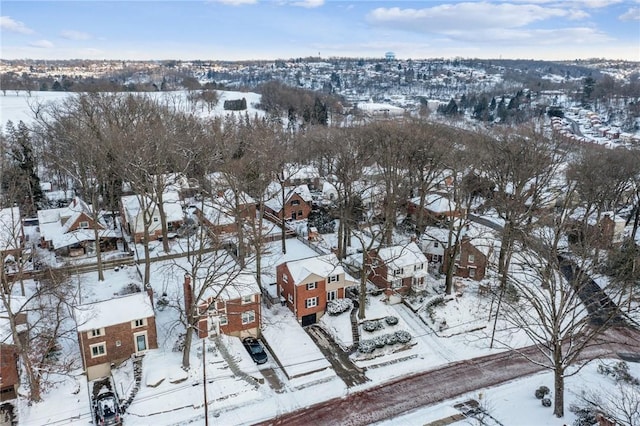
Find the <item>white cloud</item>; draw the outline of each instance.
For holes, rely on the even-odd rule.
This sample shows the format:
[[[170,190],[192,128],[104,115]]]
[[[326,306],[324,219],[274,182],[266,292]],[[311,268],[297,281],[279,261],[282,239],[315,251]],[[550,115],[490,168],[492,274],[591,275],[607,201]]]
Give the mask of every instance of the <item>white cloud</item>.
[[[227,5],[233,6],[237,6],[255,4],[257,3],[257,0],[212,0],[209,2],[217,3],[221,3]]]
[[[573,9],[569,11],[568,18],[571,20],[579,20],[588,18],[592,15],[582,10],[577,9]]]
[[[54,46],[55,45],[51,42],[43,39],[44,40],[39,40],[29,43],[30,46],[40,48],[53,48]]]
[[[0,16],[0,29],[5,31],[15,32],[23,34],[31,34],[35,32],[23,23],[15,20],[8,16]]]
[[[518,5],[505,3],[500,4],[484,2],[474,3],[467,2],[463,3],[445,4],[432,7],[419,9],[379,8],[375,9],[368,14],[367,19],[371,24],[398,29],[407,29],[420,32],[440,32],[458,28],[467,31],[491,28],[499,29],[523,27],[534,22],[552,18],[569,16],[569,11],[559,8],[545,7],[529,4]]]
[[[619,16],[619,19],[623,21],[640,21],[640,7],[633,7],[628,9],[625,13]]]
[[[61,37],[66,39],[79,41],[82,40],[87,40],[92,38],[90,34],[83,32],[72,30],[63,30],[60,34]]]
[[[291,5],[296,6],[308,8],[314,8],[319,7],[324,5],[325,1],[326,0],[303,0],[301,1],[295,1],[291,2]]]

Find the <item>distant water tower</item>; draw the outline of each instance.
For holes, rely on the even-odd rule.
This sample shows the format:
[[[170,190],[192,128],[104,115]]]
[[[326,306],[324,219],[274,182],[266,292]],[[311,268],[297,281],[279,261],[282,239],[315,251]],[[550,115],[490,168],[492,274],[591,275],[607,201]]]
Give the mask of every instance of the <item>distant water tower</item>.
[[[388,52],[386,52],[385,55],[386,60],[389,61],[395,60],[395,53],[390,51]]]

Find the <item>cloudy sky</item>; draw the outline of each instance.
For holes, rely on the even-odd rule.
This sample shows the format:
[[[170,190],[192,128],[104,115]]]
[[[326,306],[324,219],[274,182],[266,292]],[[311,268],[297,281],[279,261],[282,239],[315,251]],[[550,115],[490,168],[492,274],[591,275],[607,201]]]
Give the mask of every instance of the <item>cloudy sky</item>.
[[[2,0],[0,24],[0,57],[4,59],[30,58],[43,59],[211,59],[222,60],[267,59],[315,56],[383,57],[386,51],[393,51],[398,58],[466,57],[483,58],[570,59],[597,57],[640,61],[640,0],[494,0],[476,1],[310,0],[108,1],[21,1]]]

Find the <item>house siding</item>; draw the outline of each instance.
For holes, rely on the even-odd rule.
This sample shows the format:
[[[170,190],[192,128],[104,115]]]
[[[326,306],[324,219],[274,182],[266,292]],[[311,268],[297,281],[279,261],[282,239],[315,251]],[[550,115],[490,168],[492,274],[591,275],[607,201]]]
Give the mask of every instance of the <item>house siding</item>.
[[[244,338],[250,336],[255,337],[259,337],[260,333],[261,317],[261,294],[254,294],[252,302],[243,304],[241,298],[234,299],[226,301],[222,300],[209,300],[203,303],[199,304],[199,311],[202,313],[198,322],[198,338],[204,338],[210,335],[215,335],[215,331],[211,330],[208,310],[210,305],[215,304],[215,308],[218,312],[218,316],[225,315],[227,319],[227,325],[220,325],[220,333],[222,334]],[[242,313],[254,311],[254,321],[246,324],[242,324]]]

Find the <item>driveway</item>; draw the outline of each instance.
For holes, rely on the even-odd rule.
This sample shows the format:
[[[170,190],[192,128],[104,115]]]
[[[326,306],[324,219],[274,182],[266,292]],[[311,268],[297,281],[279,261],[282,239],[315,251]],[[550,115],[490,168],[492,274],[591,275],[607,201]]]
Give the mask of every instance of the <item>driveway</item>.
[[[333,340],[324,329],[316,325],[312,325],[304,329],[306,331],[332,366],[337,375],[343,380],[347,387],[351,387],[365,383],[369,380],[364,373],[364,370],[358,367],[351,361],[349,357]]]

